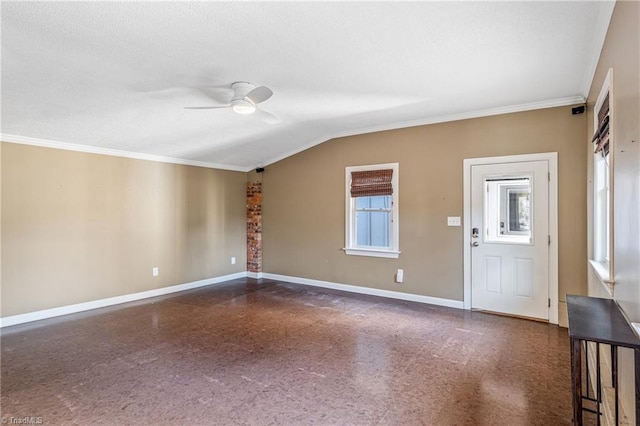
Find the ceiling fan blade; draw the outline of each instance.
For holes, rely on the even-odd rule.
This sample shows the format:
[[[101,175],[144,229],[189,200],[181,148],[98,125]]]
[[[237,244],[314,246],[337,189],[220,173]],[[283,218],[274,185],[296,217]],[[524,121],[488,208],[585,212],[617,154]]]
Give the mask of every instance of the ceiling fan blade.
[[[282,122],[282,120],[276,116],[262,109],[256,107],[256,111],[253,115],[260,120],[268,124],[277,124]]]
[[[260,86],[250,91],[244,98],[256,104],[263,102],[271,97],[274,93],[268,87],[264,86]]]
[[[184,109],[217,109],[230,108],[231,106],[229,105],[227,106],[208,106],[190,107],[184,107]]]

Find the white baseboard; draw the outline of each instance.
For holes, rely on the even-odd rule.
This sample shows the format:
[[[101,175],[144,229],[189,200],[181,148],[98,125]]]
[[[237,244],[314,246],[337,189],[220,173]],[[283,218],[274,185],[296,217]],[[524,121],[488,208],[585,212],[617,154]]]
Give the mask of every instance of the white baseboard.
[[[268,273],[243,272],[237,273],[166,287],[130,294],[59,307],[17,315],[0,318],[0,328],[86,311],[178,292],[220,283],[227,281],[246,277],[256,279],[271,279],[299,284],[383,297],[462,309],[464,302],[453,300],[412,294],[330,282]]]
[[[379,289],[350,285],[290,276],[268,273],[262,273],[262,278],[270,279],[318,287],[333,289],[349,292],[378,296],[383,297],[417,302],[460,309],[463,309],[463,302],[455,300],[432,297]]]
[[[263,273],[261,272],[249,272],[249,270],[246,274],[246,277],[249,278],[258,279],[262,279],[263,277]]]
[[[100,308],[124,303],[178,292],[219,283],[235,279],[247,277],[247,273],[245,271],[172,286],[171,286],[130,294],[59,307],[1,318],[0,319],[0,328],[70,314]]]

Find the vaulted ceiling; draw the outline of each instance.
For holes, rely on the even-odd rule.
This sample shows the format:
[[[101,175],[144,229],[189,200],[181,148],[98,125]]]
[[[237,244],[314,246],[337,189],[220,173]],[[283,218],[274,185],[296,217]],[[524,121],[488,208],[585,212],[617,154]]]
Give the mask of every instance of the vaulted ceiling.
[[[1,4],[2,140],[240,170],[266,165],[334,137],[506,112],[580,103],[586,96],[614,5],[613,1],[519,2],[5,2]],[[275,94],[259,106],[282,119],[279,124],[267,124],[254,115],[240,115],[229,109],[189,110],[184,106],[227,105],[233,94],[229,86],[237,80],[268,86]]]

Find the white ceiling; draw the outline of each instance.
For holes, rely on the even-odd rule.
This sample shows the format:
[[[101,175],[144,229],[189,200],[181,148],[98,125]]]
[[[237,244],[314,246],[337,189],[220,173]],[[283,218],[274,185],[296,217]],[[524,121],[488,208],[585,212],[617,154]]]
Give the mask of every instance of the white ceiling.
[[[1,2],[2,136],[4,140],[242,170],[270,163],[337,136],[486,115],[583,102],[591,80],[613,8],[612,2],[233,2]],[[260,105],[283,120],[273,126],[229,110],[184,110],[183,106],[214,105],[228,101],[232,92],[227,89],[233,81],[247,81],[272,88],[274,96]]]

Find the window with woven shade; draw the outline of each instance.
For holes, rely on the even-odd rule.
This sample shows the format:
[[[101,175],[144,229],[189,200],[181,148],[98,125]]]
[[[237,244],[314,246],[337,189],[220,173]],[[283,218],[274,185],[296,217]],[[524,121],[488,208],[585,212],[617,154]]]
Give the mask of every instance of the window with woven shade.
[[[346,167],[346,220],[345,253],[352,255],[358,255],[397,258],[399,254],[398,247],[398,205],[397,201],[398,163],[374,165]]]
[[[351,187],[350,191],[352,197],[385,196],[389,196],[393,194],[392,180],[393,174],[393,169],[381,169],[377,170],[355,171],[351,172]]]
[[[595,129],[595,133],[591,142],[595,143],[595,154],[599,153],[605,158],[609,153],[610,127],[610,116],[609,93],[607,92],[606,96],[599,109],[596,116],[597,120]]]
[[[612,82],[614,69],[610,69],[605,79],[599,95],[594,106],[594,134],[592,138],[594,156],[593,169],[593,224],[592,233],[593,239],[592,252],[590,256],[590,263],[598,276],[605,286],[610,289],[613,282],[613,255],[612,246],[613,224],[611,220],[613,205],[611,188],[613,164],[614,160],[612,125],[614,120]]]

